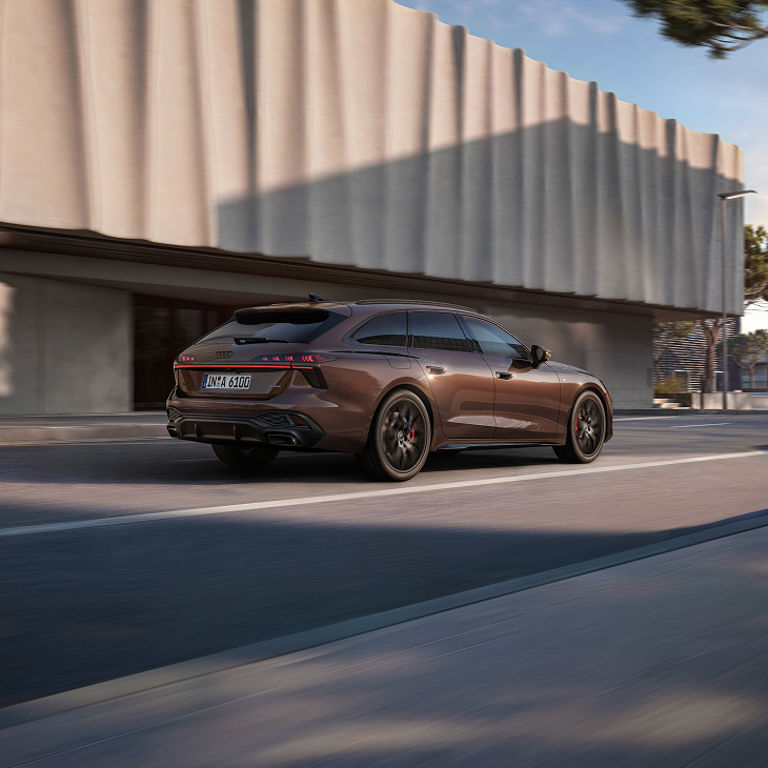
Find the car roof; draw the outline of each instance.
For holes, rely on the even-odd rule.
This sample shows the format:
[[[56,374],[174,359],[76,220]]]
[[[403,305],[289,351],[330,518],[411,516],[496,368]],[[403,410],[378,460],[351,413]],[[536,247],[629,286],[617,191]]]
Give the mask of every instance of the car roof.
[[[401,305],[409,307],[416,306],[423,306],[429,308],[440,308],[460,310],[474,312],[478,311],[470,307],[444,302],[415,299],[362,299],[354,303],[360,305]]]
[[[378,306],[390,308],[415,308],[457,310],[471,312],[475,314],[482,314],[477,310],[470,307],[443,302],[415,299],[363,299],[352,302],[332,301],[289,302],[261,305],[247,308],[257,310],[282,309],[294,308],[299,309],[314,309],[319,308],[323,309],[344,308],[350,311],[355,311],[358,307],[364,311],[368,308],[372,309]]]

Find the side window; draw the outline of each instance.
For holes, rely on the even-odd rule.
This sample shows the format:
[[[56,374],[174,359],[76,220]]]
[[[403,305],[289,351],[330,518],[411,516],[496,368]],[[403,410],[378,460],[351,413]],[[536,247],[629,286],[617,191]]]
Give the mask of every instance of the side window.
[[[526,360],[531,358],[525,346],[507,332],[491,323],[475,318],[464,316],[464,320],[467,324],[472,334],[478,342],[483,353],[496,356],[509,357]]]
[[[364,344],[386,345],[391,346],[406,346],[406,312],[398,312],[378,316],[367,322],[354,335],[354,339],[358,342]]]
[[[455,315],[447,312],[419,312],[408,312],[409,332],[409,340],[408,345],[413,348],[426,348],[453,351],[473,351],[470,341],[466,337]]]

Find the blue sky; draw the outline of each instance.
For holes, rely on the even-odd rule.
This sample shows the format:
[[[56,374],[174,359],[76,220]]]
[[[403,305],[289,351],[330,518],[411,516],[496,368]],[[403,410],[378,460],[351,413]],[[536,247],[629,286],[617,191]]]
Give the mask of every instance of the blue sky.
[[[739,145],[745,152],[745,185],[764,193],[746,200],[745,222],[768,224],[768,40],[759,41],[721,61],[712,61],[704,49],[683,47],[658,35],[657,21],[633,18],[628,5],[618,0],[396,0],[402,5],[435,13],[442,22],[465,25],[471,34],[490,38],[502,46],[525,49],[528,56],[585,81],[597,80],[603,90],[615,92],[621,99],[655,111],[664,118],[675,118],[690,129],[721,135],[725,141]]]

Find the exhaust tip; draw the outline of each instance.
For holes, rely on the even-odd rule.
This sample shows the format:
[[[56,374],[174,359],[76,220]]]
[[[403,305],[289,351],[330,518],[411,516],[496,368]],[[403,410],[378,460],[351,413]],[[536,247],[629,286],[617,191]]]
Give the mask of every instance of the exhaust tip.
[[[266,440],[270,445],[279,446],[295,446],[299,443],[294,436],[287,434],[272,433],[266,435]]]

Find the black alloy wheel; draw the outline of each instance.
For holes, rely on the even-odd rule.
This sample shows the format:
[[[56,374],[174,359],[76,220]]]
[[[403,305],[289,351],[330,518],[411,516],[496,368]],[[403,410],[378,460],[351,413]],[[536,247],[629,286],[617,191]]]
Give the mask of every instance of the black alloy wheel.
[[[278,450],[265,447],[241,447],[237,445],[223,444],[213,444],[212,449],[219,460],[226,465],[241,472],[253,471],[271,462],[278,455]]]
[[[589,463],[595,460],[601,453],[605,438],[606,428],[606,419],[604,406],[598,395],[591,391],[585,391],[578,397],[571,411],[567,428],[567,440],[565,446],[555,446],[554,450],[557,456],[563,461],[573,463]]]
[[[365,470],[375,478],[396,481],[405,481],[415,476],[422,468],[428,456],[431,440],[431,424],[429,414],[422,400],[414,393],[409,390],[396,390],[385,399],[379,408],[372,424],[367,446],[358,459]]]

